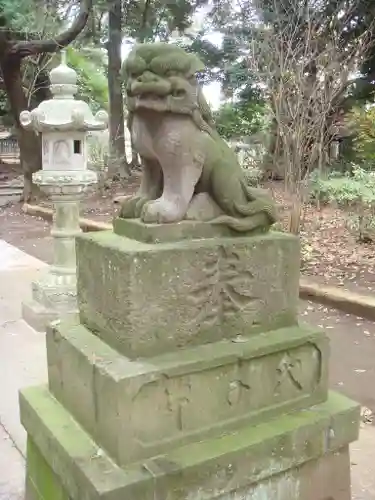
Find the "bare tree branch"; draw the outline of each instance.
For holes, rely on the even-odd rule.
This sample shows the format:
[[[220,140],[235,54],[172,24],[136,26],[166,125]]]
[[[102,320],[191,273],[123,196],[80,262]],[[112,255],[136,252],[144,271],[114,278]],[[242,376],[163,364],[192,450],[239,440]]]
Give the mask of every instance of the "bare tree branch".
[[[341,2],[328,14],[326,8],[317,9],[314,0],[306,0],[303,9],[299,0],[272,0],[273,23],[264,23],[263,27],[253,39],[252,48],[248,62],[251,69],[257,73],[266,87],[273,118],[275,140],[273,144],[279,145],[273,160],[274,165],[282,167],[287,190],[295,195],[295,203],[299,208],[293,213],[289,228],[293,232],[298,232],[304,195],[304,181],[309,173],[315,168],[323,169],[329,162],[331,144],[335,137],[335,130],[339,124],[341,107],[354,74],[374,42],[372,37],[373,25],[369,26],[363,33],[357,36],[348,36],[347,28],[353,20],[354,2],[344,10]]]
[[[58,35],[53,39],[41,40],[19,41],[12,44],[7,51],[7,56],[9,57],[21,59],[28,56],[46,53],[54,53],[70,44],[82,31],[85,27],[92,7],[92,0],[81,0],[80,10],[76,18],[70,27],[65,31]]]

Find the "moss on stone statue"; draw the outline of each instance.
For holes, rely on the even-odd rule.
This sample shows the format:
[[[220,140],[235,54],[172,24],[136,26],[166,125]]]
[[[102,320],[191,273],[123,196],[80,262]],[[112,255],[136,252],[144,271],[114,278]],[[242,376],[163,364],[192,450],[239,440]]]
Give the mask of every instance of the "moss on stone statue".
[[[124,355],[133,358],[154,356],[161,353],[217,341],[223,338],[233,338],[297,324],[299,273],[299,240],[289,234],[271,233],[249,237],[196,239],[154,244],[148,244],[108,232],[82,234],[77,240],[77,265],[78,299],[81,322]]]
[[[162,223],[177,222],[187,218],[188,211],[196,196],[205,193],[217,207],[219,214],[211,220],[211,224],[223,225],[243,234],[262,228],[269,228],[276,220],[276,209],[273,201],[264,191],[249,187],[235,153],[217,133],[211,112],[195,76],[204,67],[197,57],[172,44],[154,43],[137,45],[131,52],[123,67],[129,118],[128,126],[132,133],[135,148],[141,157],[143,169],[142,183],[139,192],[123,201],[120,216],[124,218],[140,218],[147,223]],[[207,222],[203,209],[200,220]]]

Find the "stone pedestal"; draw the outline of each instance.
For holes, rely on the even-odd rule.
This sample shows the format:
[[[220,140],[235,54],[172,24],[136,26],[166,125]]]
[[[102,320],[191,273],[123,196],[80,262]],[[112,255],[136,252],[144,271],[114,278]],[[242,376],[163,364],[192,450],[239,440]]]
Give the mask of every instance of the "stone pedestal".
[[[84,186],[76,186],[77,193],[68,192],[68,187],[64,189],[62,185],[61,193],[52,193],[51,199],[54,205],[54,215],[52,229],[54,263],[49,268],[46,274],[32,284],[32,300],[22,304],[22,311],[23,319],[35,329],[39,331],[45,331],[48,324],[58,318],[77,314],[77,292],[75,239],[81,232],[79,224],[79,204]]]
[[[293,236],[273,232],[251,237],[229,235],[209,226],[204,239],[204,225],[189,222],[157,227],[119,219],[114,225],[114,231],[82,235],[77,240],[78,303],[80,320],[72,319],[50,325],[47,334],[49,386],[23,390],[20,399],[22,421],[28,433],[27,482],[27,500],[214,500],[350,500],[350,475],[348,444],[358,437],[359,407],[349,400],[327,390],[329,349],[324,331],[299,325],[297,320],[299,265],[299,244]]]

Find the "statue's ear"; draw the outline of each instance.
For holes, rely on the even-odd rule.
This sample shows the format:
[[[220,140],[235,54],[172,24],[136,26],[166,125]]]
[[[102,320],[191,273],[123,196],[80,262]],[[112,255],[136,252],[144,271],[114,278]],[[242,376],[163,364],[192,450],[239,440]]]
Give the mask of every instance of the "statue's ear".
[[[205,69],[205,65],[203,63],[196,55],[192,54],[190,54],[189,57],[190,63],[189,76],[191,76],[198,72],[202,71]]]
[[[210,107],[205,97],[201,88],[198,88],[198,93],[197,97],[199,110],[201,114],[202,117],[207,124],[213,128],[215,127],[215,125],[213,115]]]
[[[147,67],[146,63],[143,58],[140,57],[131,53],[127,59],[124,62],[121,69],[123,80],[126,81],[131,75],[138,74],[142,74]]]

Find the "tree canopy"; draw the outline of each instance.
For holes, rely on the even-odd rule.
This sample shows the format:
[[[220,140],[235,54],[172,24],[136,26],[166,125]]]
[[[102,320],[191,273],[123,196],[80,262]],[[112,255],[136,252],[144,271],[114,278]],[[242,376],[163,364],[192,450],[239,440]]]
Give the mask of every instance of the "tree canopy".
[[[32,172],[40,168],[39,146],[32,135],[21,130],[17,119],[21,110],[34,107],[49,96],[48,70],[59,62],[55,54],[63,47],[68,46],[68,62],[78,73],[79,97],[87,101],[94,110],[105,107],[110,114],[111,155],[120,163],[124,161],[124,108],[120,75],[121,55],[124,44],[157,40],[171,41],[177,33],[182,37],[173,41],[198,54],[206,65],[206,70],[197,76],[204,85],[216,80],[221,86],[223,104],[215,114],[218,131],[227,138],[249,137],[260,131],[267,130],[271,138],[269,142],[270,154],[277,158],[286,153],[288,148],[281,138],[300,134],[304,139],[298,162],[314,157],[313,145],[318,139],[310,131],[319,126],[325,136],[318,147],[325,152],[335,137],[335,127],[343,113],[360,108],[366,111],[366,105],[373,103],[375,95],[375,38],[374,31],[375,3],[371,0],[180,0],[172,1],[158,0],[0,0],[0,119],[7,125],[14,125],[18,135],[25,172]],[[309,52],[300,50],[309,41]],[[216,41],[208,34],[216,33]],[[288,162],[292,161],[289,151]]]

